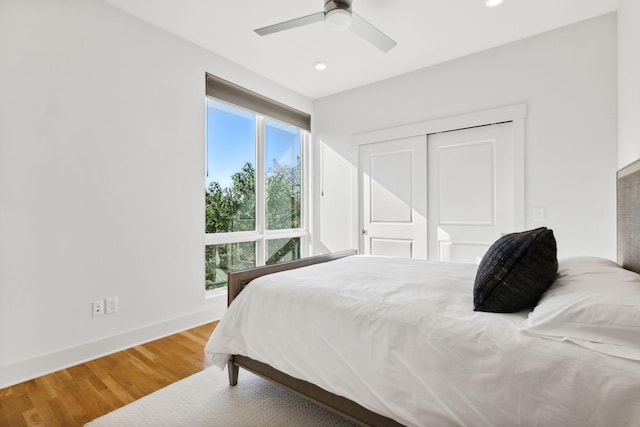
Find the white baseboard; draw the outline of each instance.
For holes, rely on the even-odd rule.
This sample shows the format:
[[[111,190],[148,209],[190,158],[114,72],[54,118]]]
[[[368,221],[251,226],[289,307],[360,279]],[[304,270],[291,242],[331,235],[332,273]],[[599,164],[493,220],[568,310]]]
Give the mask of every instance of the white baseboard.
[[[138,329],[78,345],[73,347],[2,366],[0,366],[0,389],[13,385],[101,357],[176,333],[220,319],[226,306],[226,295],[224,299],[225,304],[220,307],[216,303],[214,308],[209,309],[178,318],[165,321]]]

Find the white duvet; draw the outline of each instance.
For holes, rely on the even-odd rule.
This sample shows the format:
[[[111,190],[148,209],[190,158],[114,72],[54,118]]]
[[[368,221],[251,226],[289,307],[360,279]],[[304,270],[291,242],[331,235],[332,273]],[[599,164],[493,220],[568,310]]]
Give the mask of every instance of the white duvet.
[[[206,351],[209,361],[223,369],[231,354],[244,355],[268,364],[294,377],[308,381],[406,425],[423,426],[640,426],[640,362],[600,354],[567,342],[559,342],[520,333],[528,313],[500,314],[474,312],[472,295],[476,266],[379,257],[356,256],[254,279],[234,301],[210,338]]]

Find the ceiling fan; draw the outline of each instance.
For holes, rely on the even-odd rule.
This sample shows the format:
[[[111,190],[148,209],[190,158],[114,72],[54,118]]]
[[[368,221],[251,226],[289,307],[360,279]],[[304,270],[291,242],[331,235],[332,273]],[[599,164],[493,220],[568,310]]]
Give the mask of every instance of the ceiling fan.
[[[325,0],[324,7],[324,11],[253,30],[258,34],[262,36],[322,21],[333,30],[344,30],[349,29],[382,51],[387,52],[398,44],[364,19],[352,11],[352,0]]]

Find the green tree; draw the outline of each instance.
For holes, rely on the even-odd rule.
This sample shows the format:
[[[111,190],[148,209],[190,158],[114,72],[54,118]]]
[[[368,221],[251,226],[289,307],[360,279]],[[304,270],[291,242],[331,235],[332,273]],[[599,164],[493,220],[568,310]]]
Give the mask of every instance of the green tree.
[[[212,182],[205,192],[206,212],[205,233],[248,231],[255,229],[255,170],[252,164],[247,162],[242,168],[240,172],[233,174],[231,187],[222,189],[218,182]]]
[[[267,229],[272,230],[301,228],[301,180],[300,159],[298,158],[295,166],[282,165],[275,158],[272,165],[267,172],[266,187],[266,202],[267,208],[266,223]],[[280,246],[271,253],[271,245],[267,244],[267,254],[266,265],[275,264],[287,259],[298,259],[300,255],[300,238],[290,238],[283,245],[280,239],[272,242]]]
[[[300,228],[301,224],[301,183],[300,164],[299,159],[295,166],[282,165],[274,158],[272,166],[268,169],[266,180],[266,212],[267,210],[266,223],[267,229],[274,230]]]
[[[212,233],[246,231],[255,230],[255,169],[251,163],[246,163],[239,172],[232,175],[230,188],[222,188],[219,183],[213,181],[205,191],[205,233]],[[225,285],[216,279],[218,270],[229,271],[230,267],[247,268],[255,264],[255,249],[242,244],[222,244],[222,245],[207,246],[205,256],[205,274],[206,288],[211,289]]]
[[[239,172],[232,175],[230,188],[222,188],[218,182],[212,182],[205,191],[205,233],[235,232],[255,230],[256,193],[255,176],[255,169],[251,163],[246,163]],[[301,227],[301,194],[300,165],[299,160],[295,166],[280,165],[275,159],[266,174],[266,221],[267,229],[274,230],[297,228]],[[255,246],[252,242],[215,245],[206,247],[206,261],[205,268],[207,290],[223,285],[217,278],[218,270],[226,271],[245,268],[255,265]],[[293,259],[299,258],[300,246],[299,237],[290,240],[267,259],[267,264],[277,263],[289,254],[293,254]]]

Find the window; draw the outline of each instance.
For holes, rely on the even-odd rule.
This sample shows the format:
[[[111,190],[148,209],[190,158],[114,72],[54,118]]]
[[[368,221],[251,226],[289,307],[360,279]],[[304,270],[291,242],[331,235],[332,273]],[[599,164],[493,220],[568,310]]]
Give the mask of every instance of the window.
[[[268,264],[273,264],[298,259],[306,255],[308,236],[306,223],[305,164],[305,148],[309,138],[308,130],[212,97],[208,86],[207,108],[205,206],[205,284],[207,291],[227,287],[227,272]]]

